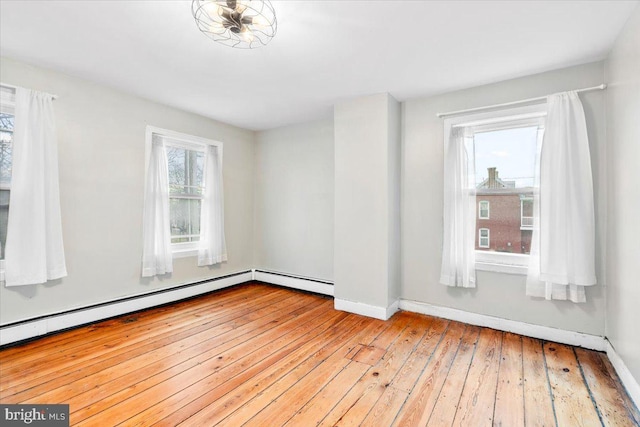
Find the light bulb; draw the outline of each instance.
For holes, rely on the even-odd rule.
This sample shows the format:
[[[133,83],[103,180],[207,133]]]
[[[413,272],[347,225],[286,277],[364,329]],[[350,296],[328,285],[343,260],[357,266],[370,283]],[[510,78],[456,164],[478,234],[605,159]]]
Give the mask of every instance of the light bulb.
[[[252,25],[263,28],[269,26],[269,23],[266,18],[262,15],[257,15],[252,18]]]
[[[249,43],[253,42],[254,38],[254,36],[252,32],[245,27],[241,32],[240,34],[242,38],[245,42]]]
[[[240,13],[243,13],[246,9],[248,6],[249,1],[245,0],[237,0],[236,7],[236,9],[235,10]]]
[[[222,12],[222,7],[218,4],[214,2],[206,2],[202,7],[207,15],[212,19],[217,18],[215,17],[221,16]]]
[[[210,23],[209,30],[210,31],[216,33],[221,33],[225,31],[226,30],[224,26],[221,22],[214,21]]]

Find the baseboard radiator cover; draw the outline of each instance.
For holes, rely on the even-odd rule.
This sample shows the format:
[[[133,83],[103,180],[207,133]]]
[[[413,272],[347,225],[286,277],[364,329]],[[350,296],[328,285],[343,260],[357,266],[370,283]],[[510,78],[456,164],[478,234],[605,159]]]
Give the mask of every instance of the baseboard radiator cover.
[[[270,271],[257,269],[253,269],[253,279],[258,281],[290,288],[300,290],[326,295],[330,296],[334,296],[334,288],[333,283],[328,281],[284,273]]]

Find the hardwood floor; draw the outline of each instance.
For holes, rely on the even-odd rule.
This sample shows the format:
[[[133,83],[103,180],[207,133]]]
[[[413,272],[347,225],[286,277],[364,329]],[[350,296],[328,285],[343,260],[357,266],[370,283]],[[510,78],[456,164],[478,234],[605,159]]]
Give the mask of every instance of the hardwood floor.
[[[600,353],[403,311],[385,322],[333,310],[333,299],[255,283],[251,283],[175,304],[125,316],[0,350],[0,403],[69,403],[73,426],[139,425],[230,426],[402,426],[421,425],[444,426],[640,426],[640,415],[624,391],[607,357]]]

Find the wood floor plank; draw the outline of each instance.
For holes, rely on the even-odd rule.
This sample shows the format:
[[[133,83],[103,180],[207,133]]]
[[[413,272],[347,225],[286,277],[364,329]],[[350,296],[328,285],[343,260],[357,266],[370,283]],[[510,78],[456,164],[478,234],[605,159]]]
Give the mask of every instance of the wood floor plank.
[[[247,306],[241,313],[233,306],[226,308],[213,308],[210,314],[198,314],[186,317],[180,316],[173,318],[169,324],[162,323],[149,330],[133,328],[125,334],[105,334],[105,337],[92,341],[90,346],[75,347],[62,353],[57,351],[49,358],[34,363],[22,364],[4,363],[0,374],[14,385],[18,385],[26,381],[25,388],[32,387],[36,384],[48,381],[46,375],[50,373],[56,374],[60,371],[69,371],[72,364],[84,366],[89,362],[106,358],[123,350],[141,347],[137,344],[145,341],[145,345],[168,336],[175,337],[184,331],[192,331],[191,326],[198,323],[204,330],[208,321],[213,322],[217,320],[231,320],[252,312]],[[269,293],[264,299],[258,298],[256,302],[256,307],[271,306],[287,298],[294,298],[290,295]],[[0,395],[4,398],[11,395],[11,391],[3,387]]]
[[[417,329],[414,324],[407,327],[395,342],[391,343],[384,358],[368,370],[371,375],[363,376],[349,393],[357,395],[357,401],[342,415],[337,425],[342,426],[359,426],[368,415],[373,407],[377,406],[380,399],[402,367],[405,362],[415,347],[419,339],[425,334],[427,329],[423,327]]]
[[[575,351],[581,369],[591,394],[601,416],[603,425],[608,427],[621,426],[634,426],[637,422],[634,418],[633,413],[627,405],[623,397],[616,386],[616,381],[609,374],[607,367],[604,362],[602,354],[576,347]]]
[[[449,321],[443,319],[426,317],[424,328],[429,328],[426,334],[419,342],[415,350],[410,356],[398,374],[392,381],[391,385],[395,388],[402,390],[408,393],[413,389],[420,375],[432,356],[442,337],[449,325]]]
[[[334,324],[333,320],[342,318],[339,313],[328,312],[321,306],[316,310],[311,310],[273,329],[253,338],[251,342],[247,342],[234,348],[233,352],[237,354],[237,359],[227,356],[227,364],[217,372],[197,382],[187,386],[162,401],[150,406],[135,416],[128,419],[123,423],[129,426],[138,426],[158,422],[168,422],[168,417],[174,413],[188,407],[190,412],[196,409],[193,402],[200,402],[201,407],[206,407],[211,402],[219,399],[272,365],[279,362],[294,351],[298,347]],[[325,310],[324,314],[318,310]]]
[[[385,389],[383,394],[361,424],[361,427],[371,427],[390,426],[395,419],[398,413],[404,404],[409,394],[407,391],[395,388],[394,386],[390,386]]]
[[[395,419],[393,426],[425,426],[437,401],[438,395],[445,381],[466,328],[464,324],[456,322],[451,322],[446,330],[433,355],[418,379],[414,388],[403,406],[402,411]]]
[[[165,306],[151,309],[147,311],[130,313],[117,318],[99,322],[42,338],[43,342],[37,341],[26,344],[34,346],[30,350],[25,344],[8,348],[6,357],[2,360],[13,367],[19,364],[32,364],[36,361],[50,362],[69,352],[96,346],[102,342],[111,340],[124,332],[129,335],[144,327],[158,327],[157,323],[176,322],[188,317],[198,317],[202,313],[220,308],[229,309],[245,304],[257,291],[261,294],[257,297],[262,300],[272,299],[279,296],[285,298],[284,290],[276,289],[272,292],[261,292],[258,288],[252,287],[245,290],[239,290],[238,294],[226,293],[220,296],[216,294],[213,300],[204,295],[200,299],[179,302],[174,306]],[[176,314],[170,317],[166,316],[168,312]],[[30,353],[25,356],[24,351]]]
[[[236,336],[235,345],[227,349],[232,354],[223,354],[218,352],[205,354],[209,358],[195,366],[177,373],[169,378],[165,374],[162,383],[153,377],[147,378],[143,382],[132,385],[114,395],[76,411],[74,423],[83,420],[77,425],[95,425],[95,417],[105,417],[115,424],[125,420],[121,419],[133,411],[140,412],[156,402],[163,400],[186,386],[197,382],[202,379],[203,372],[207,373],[207,381],[216,383],[215,378],[210,378],[212,373],[216,373],[232,360],[239,358],[243,351],[247,351],[251,344],[241,332],[234,330],[232,336]],[[290,303],[260,320],[264,324],[273,324],[276,319],[280,323],[285,323],[294,319],[309,309],[307,300],[302,298],[300,303]],[[242,327],[248,332],[258,326],[250,323]],[[242,345],[241,349],[234,348]],[[273,331],[269,327],[268,332]],[[299,297],[304,298],[305,294]]]
[[[556,425],[553,403],[550,386],[547,379],[547,369],[543,351],[543,345],[541,341],[537,339],[522,336],[523,350],[524,406],[525,422],[525,426],[547,427]]]
[[[340,366],[348,353],[354,347],[362,343],[369,343],[379,334],[389,328],[389,324],[371,319],[367,319],[362,328],[353,332],[341,342],[336,342],[331,346],[323,348],[315,353],[278,380],[259,393],[223,420],[220,424],[228,426],[240,425],[255,420],[255,416],[260,413],[276,399],[284,394],[306,377],[311,381],[317,380],[322,386],[327,379],[325,370],[330,363]],[[269,415],[267,410],[261,417]],[[324,377],[317,377],[324,374]]]
[[[613,384],[618,392],[620,400],[622,400],[630,415],[638,427],[640,427],[640,414],[639,407],[632,401],[630,397],[627,393],[625,388],[621,382],[619,377],[607,356],[604,354],[600,354],[602,362],[606,369],[608,373],[608,378],[613,379]]]
[[[481,330],[472,363],[469,369],[454,421],[452,425],[459,426],[473,425],[477,426],[492,425],[498,374],[499,360],[501,349],[502,333],[487,328]]]
[[[469,426],[640,426],[640,417],[605,354],[412,313],[399,312],[386,322],[334,310],[331,298],[255,283],[250,283],[173,304],[111,319],[0,350],[0,400],[4,403],[69,403],[72,425],[173,426],[366,426],[462,425]]]
[[[547,342],[543,346],[552,393],[558,426],[574,426],[579,427],[602,426],[601,422],[592,401],[580,371],[573,349],[569,346]]]
[[[147,364],[131,371],[124,375],[111,369],[86,378],[82,381],[72,384],[79,389],[85,381],[91,384],[102,384],[100,388],[94,390],[90,393],[81,393],[59,401],[73,404],[81,414],[80,409],[87,407],[94,412],[99,409],[92,405],[100,403],[104,406],[108,406],[106,402],[124,400],[133,384],[137,394],[185,371],[200,367],[214,357],[218,358],[218,366],[222,366],[224,362],[230,360],[225,352],[251,339],[259,330],[246,332],[240,337],[228,332],[217,336],[214,340],[208,340],[196,345],[182,349],[176,349],[177,352],[153,363]],[[143,364],[147,361],[141,355],[138,360],[131,360],[132,365],[126,367],[135,368],[136,364]],[[71,394],[69,385],[59,390],[60,392]],[[144,383],[138,382],[140,378],[145,378]],[[104,379],[104,384],[100,381]],[[60,395],[55,396],[60,399]]]
[[[285,381],[283,377],[300,365],[312,366],[314,362],[320,363],[322,356],[339,347],[343,341],[356,331],[361,329],[370,324],[368,319],[356,316],[347,316],[332,328],[312,339],[284,358],[280,362],[265,369],[250,380],[237,387],[233,392],[213,403],[205,402],[193,402],[162,421],[175,426],[186,420],[186,425],[214,425],[249,402],[255,397],[261,396],[267,388],[277,382]]]
[[[339,403],[327,408],[332,411],[319,425],[333,424],[341,426],[360,425],[388,387],[420,340],[428,332],[422,317],[410,316],[407,312],[395,316],[406,316],[409,322],[393,341],[381,341],[382,334],[375,342],[376,348],[384,348],[384,355],[375,364],[367,369],[344,396]],[[288,425],[306,425],[311,424],[317,419],[318,411],[318,406],[317,397],[313,397],[289,422]],[[334,378],[326,387],[336,388],[339,379]],[[339,420],[334,422],[335,417]]]
[[[495,400],[494,416],[493,425],[506,427],[513,426],[525,426],[524,407],[523,359],[522,352],[522,341],[521,336],[511,333],[503,333],[502,348],[499,364],[498,383]]]
[[[357,402],[370,392],[374,393],[375,388],[379,385],[381,376],[385,377],[386,373],[382,373],[388,357],[367,370],[365,374],[354,384],[344,388],[340,401],[325,415],[318,419],[320,426],[335,425],[348,423],[345,417],[347,412],[353,409],[357,412],[361,412],[362,408],[357,408]],[[386,349],[400,336],[406,328],[409,333],[412,329],[407,329],[414,318],[407,316],[394,315],[395,327],[390,333],[385,335],[383,340],[377,339],[375,344]],[[313,402],[310,401],[302,412],[304,413],[310,411]],[[359,415],[363,418],[367,413]],[[387,384],[387,379],[381,379]]]
[[[346,367],[334,377],[310,400],[289,419],[284,425],[289,426],[316,425],[320,419],[334,407],[344,396],[346,389],[345,385],[357,384],[372,366],[356,361],[352,361],[346,365]]]
[[[250,327],[251,322],[269,321],[268,315],[274,316],[272,312],[280,310],[278,305],[274,305],[274,301],[270,299],[265,301],[256,301],[257,306],[252,310],[232,310],[221,316],[215,316],[211,319],[205,316],[199,325],[189,321],[174,328],[157,328],[163,332],[152,337],[142,345],[131,343],[121,347],[120,351],[113,348],[101,357],[89,358],[89,360],[77,360],[75,369],[69,366],[67,374],[60,376],[59,371],[46,371],[28,378],[25,383],[17,380],[13,387],[2,392],[3,399],[17,403],[37,398],[40,400],[49,398],[60,399],[70,398],[73,388],[69,385],[79,381],[82,389],[77,393],[83,393],[87,377],[94,374],[101,375],[104,379],[94,378],[97,384],[102,384],[128,372],[140,369],[140,360],[144,364],[153,362],[156,358],[160,358],[191,347],[205,345],[210,340],[224,334],[231,335],[235,329]],[[64,396],[41,396],[44,390],[48,393],[63,387]],[[283,298],[278,302],[295,301],[297,297],[289,295],[289,298]],[[10,393],[23,389],[20,393]],[[120,374],[114,377],[114,373]]]
[[[472,326],[467,326],[445,382],[438,395],[436,403],[427,420],[427,425],[452,425],[458,410],[458,406],[461,400],[462,393],[465,387],[468,373],[471,366],[480,332],[480,328]]]
[[[295,413],[297,408],[302,407],[334,377],[352,361],[344,356],[350,351],[350,346],[346,344],[314,369],[313,375],[308,375],[296,382],[293,386],[277,397],[266,407],[247,422],[246,426],[284,425]],[[380,348],[387,348],[406,327],[410,320],[409,316],[399,316],[399,318],[376,336],[363,336],[358,343],[366,346],[370,345]]]

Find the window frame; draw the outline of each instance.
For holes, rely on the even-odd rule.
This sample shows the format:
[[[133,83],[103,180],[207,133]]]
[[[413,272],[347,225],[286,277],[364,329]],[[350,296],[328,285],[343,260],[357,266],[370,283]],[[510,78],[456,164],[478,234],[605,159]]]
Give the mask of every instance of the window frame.
[[[544,129],[544,120],[546,116],[547,103],[542,103],[520,107],[501,109],[487,112],[459,115],[447,118],[444,122],[444,132],[450,132],[452,127],[467,127],[474,128],[473,133],[494,131],[522,127],[526,127],[538,122],[538,127]],[[521,275],[527,275],[530,255],[476,250],[476,270]]]
[[[481,219],[490,219],[490,201],[484,200],[482,200],[478,202],[478,218]],[[486,216],[482,216],[482,204],[486,204]]]
[[[216,146],[219,154],[220,162],[223,162],[223,143],[215,140],[174,131],[154,126],[147,125],[145,135],[145,180],[146,178],[149,164],[153,138],[153,135],[157,135],[165,139],[165,144],[170,147],[203,152],[205,156],[204,168],[206,168],[206,153],[208,146]],[[192,242],[187,242],[171,243],[173,258],[180,258],[198,256],[199,240]],[[192,197],[204,200],[204,193],[202,197]],[[203,190],[206,188],[203,182]]]

